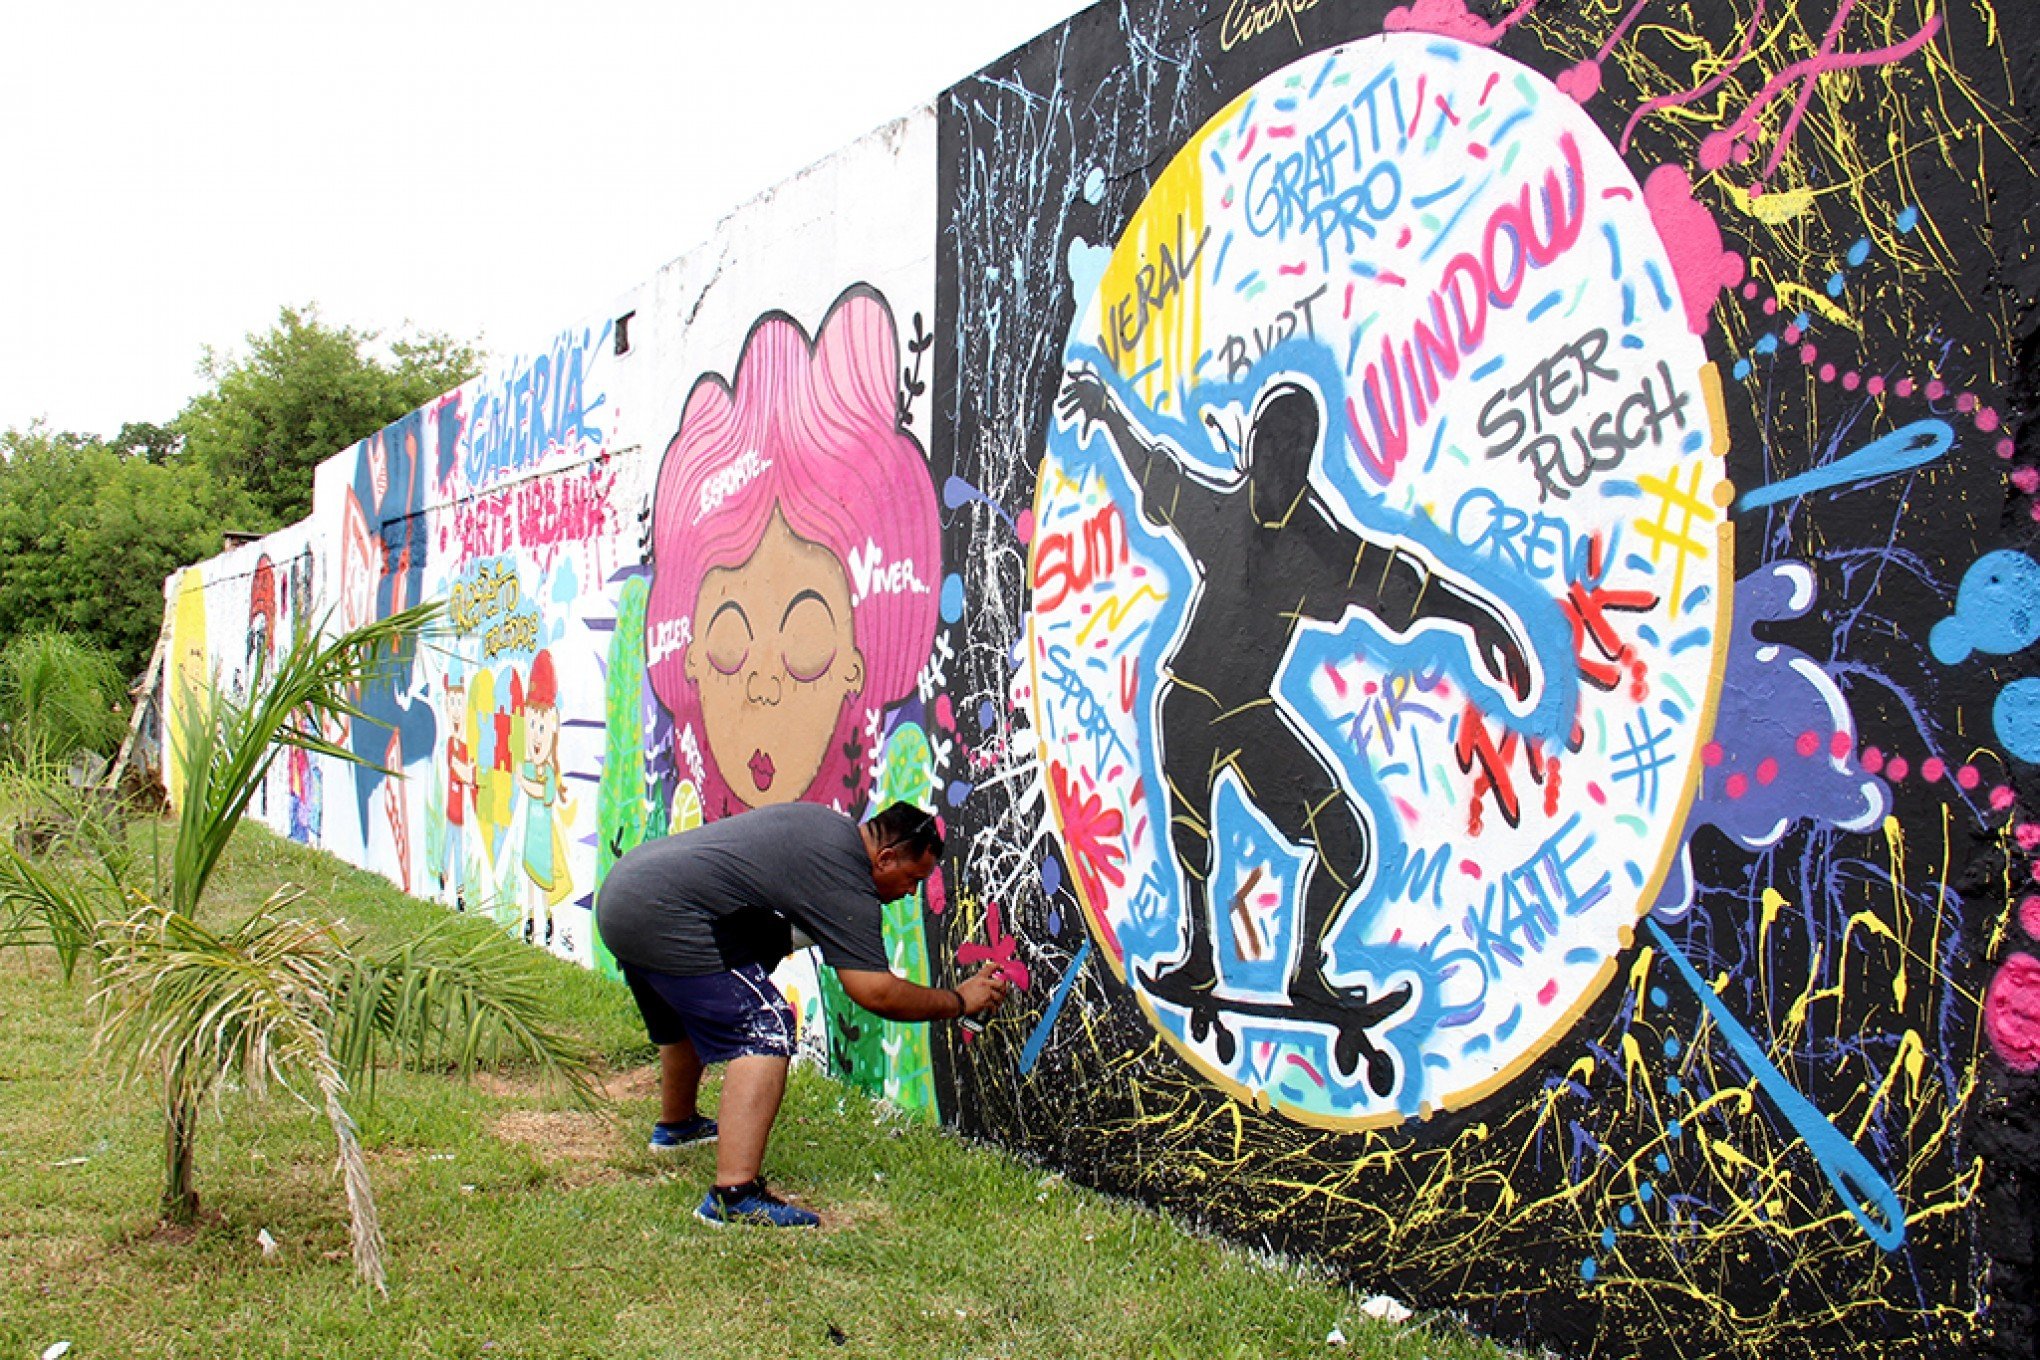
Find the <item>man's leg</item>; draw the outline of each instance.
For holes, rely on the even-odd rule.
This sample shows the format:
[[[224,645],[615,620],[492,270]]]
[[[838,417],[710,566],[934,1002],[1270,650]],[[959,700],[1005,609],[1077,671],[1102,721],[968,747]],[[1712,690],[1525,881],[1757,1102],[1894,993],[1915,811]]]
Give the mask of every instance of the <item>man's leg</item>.
[[[691,1040],[682,1038],[679,1042],[661,1045],[659,1049],[661,1068],[660,1090],[661,1096],[660,1124],[680,1125],[698,1115],[699,1091],[703,1068]]]
[[[725,1068],[718,1115],[719,1129],[716,1185],[729,1188],[747,1184],[759,1177],[766,1145],[786,1088],[789,1060],[782,1056],[747,1055],[730,1059]]]

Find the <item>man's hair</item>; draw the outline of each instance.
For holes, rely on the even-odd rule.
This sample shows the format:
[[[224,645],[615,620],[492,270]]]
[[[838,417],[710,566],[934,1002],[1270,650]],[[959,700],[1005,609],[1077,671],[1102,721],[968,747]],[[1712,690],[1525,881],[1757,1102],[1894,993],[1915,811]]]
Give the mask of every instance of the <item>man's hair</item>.
[[[880,848],[901,847],[916,859],[931,853],[939,857],[944,850],[944,841],[934,814],[908,802],[896,801],[872,817],[867,824],[876,830]]]

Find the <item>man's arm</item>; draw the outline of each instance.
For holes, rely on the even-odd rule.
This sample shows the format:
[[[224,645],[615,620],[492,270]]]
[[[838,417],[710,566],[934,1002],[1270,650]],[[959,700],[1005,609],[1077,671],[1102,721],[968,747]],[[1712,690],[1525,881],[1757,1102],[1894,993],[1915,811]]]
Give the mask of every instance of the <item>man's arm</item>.
[[[886,970],[838,970],[838,977],[847,995],[858,1005],[883,1018],[904,1022],[957,1019],[962,1014],[979,1014],[997,1009],[1006,996],[1007,984],[994,963],[987,963],[955,990],[922,987]],[[958,996],[964,1008],[960,1014]]]
[[[1353,567],[1347,583],[1346,602],[1372,614],[1392,634],[1404,638],[1429,621],[1463,624],[1470,635],[1472,660],[1490,679],[1524,702],[1534,688],[1529,648],[1513,619],[1497,602],[1455,580],[1416,554],[1362,537],[1357,539]]]
[[[1087,443],[1093,430],[1102,428],[1118,452],[1145,512],[1162,522],[1173,523],[1178,500],[1186,494],[1209,495],[1193,482],[1172,451],[1139,431],[1104,380],[1087,366],[1079,365],[1068,370],[1057,407],[1060,424],[1078,429],[1080,444]]]

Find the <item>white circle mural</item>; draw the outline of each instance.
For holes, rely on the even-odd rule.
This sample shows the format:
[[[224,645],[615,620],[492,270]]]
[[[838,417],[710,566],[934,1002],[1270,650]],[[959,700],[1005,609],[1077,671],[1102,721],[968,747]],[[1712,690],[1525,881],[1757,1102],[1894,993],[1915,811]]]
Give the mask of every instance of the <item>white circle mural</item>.
[[[1034,504],[1027,662],[1015,683],[1032,712],[1056,829],[1094,939],[1162,1035],[1202,1073],[1241,1098],[1325,1126],[1390,1123],[1478,1100],[1537,1057],[1599,993],[1661,886],[1694,786],[1729,605],[1718,396],[1641,189],[1590,118],[1540,76],[1493,52],[1427,35],[1387,35],[1306,57],[1245,92],[1196,134],[1158,179],[1114,248],[1071,256],[1079,303]]]

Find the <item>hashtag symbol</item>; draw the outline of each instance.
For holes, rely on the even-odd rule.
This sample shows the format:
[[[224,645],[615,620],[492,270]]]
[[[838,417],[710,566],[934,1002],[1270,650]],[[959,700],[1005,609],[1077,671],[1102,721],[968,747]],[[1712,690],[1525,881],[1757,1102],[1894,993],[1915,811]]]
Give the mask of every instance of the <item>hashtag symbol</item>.
[[[1670,730],[1652,730],[1647,710],[1640,710],[1624,730],[1629,742],[1627,747],[1614,753],[1612,778],[1619,782],[1635,781],[1637,803],[1648,811],[1655,812],[1661,784],[1659,772],[1673,762],[1667,746]]]
[[[1709,546],[1693,534],[1696,517],[1710,517],[1710,507],[1697,495],[1703,470],[1697,460],[1690,468],[1690,486],[1680,487],[1676,470],[1667,479],[1648,474],[1639,476],[1638,484],[1641,490],[1658,498],[1657,520],[1639,519],[1634,526],[1651,544],[1650,559],[1653,566],[1658,565],[1666,548],[1675,553],[1671,598],[1674,616],[1683,608],[1685,593],[1683,581],[1689,559],[1706,559]],[[1679,518],[1677,530],[1670,527],[1675,511]]]

